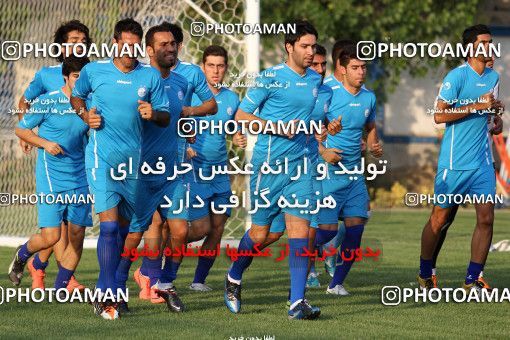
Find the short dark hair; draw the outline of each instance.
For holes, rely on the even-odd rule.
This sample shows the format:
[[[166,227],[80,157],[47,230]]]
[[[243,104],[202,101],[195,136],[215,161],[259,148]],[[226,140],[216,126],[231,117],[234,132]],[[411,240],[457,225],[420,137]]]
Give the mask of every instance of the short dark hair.
[[[228,65],[228,54],[226,50],[226,49],[221,46],[217,45],[209,45],[204,51],[203,55],[202,62],[205,63],[208,56],[219,56],[224,57],[225,64]]]
[[[91,43],[91,39],[89,33],[89,28],[78,20],[71,20],[60,25],[57,29],[54,34],[54,43],[61,45],[67,42],[69,32],[76,30],[85,34],[86,40],[85,44],[88,48]],[[61,62],[64,60],[64,54],[60,53],[56,59]]]
[[[141,40],[143,36],[143,31],[142,27],[138,22],[131,18],[127,18],[119,21],[115,24],[114,31],[114,39],[118,41],[121,37],[122,32],[128,32],[137,35]]]
[[[73,72],[79,72],[86,64],[90,62],[89,58],[85,57],[77,57],[73,55],[70,55],[70,56],[64,59],[62,66],[62,73],[64,76],[68,76]]]
[[[317,44],[316,47],[316,54],[319,55],[326,57],[327,53],[326,48],[324,46]]]
[[[339,56],[339,61],[341,66],[347,67],[347,66],[352,59],[358,59],[358,56],[356,47],[353,43],[352,45],[348,45],[344,47]]]
[[[151,27],[146,33],[145,38],[145,42],[147,46],[155,47],[154,46],[154,36],[156,33],[163,32],[169,32],[173,34],[172,32],[171,25],[170,23],[165,21],[158,25]],[[177,40],[174,35],[175,40],[176,39],[177,42]]]
[[[177,43],[177,44],[181,44],[183,41],[183,32],[181,27],[175,24],[171,23],[169,23],[169,28],[175,39]]]
[[[287,44],[294,45],[296,41],[297,41],[303,36],[309,34],[314,35],[318,40],[318,33],[314,26],[309,22],[305,20],[299,20],[292,23],[295,28],[295,33],[290,31],[285,34],[285,39],[284,43],[285,49]]]
[[[478,25],[471,26],[465,29],[462,35],[462,43],[465,48],[468,44],[476,42],[477,38],[478,35],[485,34],[491,34],[491,32],[487,26],[482,24],[478,24]]]
[[[354,45],[356,43],[352,40],[348,39],[344,39],[340,40],[337,40],[334,45],[332,51],[332,59],[334,67],[336,66],[337,61],[339,58],[341,53],[345,47],[350,45]]]

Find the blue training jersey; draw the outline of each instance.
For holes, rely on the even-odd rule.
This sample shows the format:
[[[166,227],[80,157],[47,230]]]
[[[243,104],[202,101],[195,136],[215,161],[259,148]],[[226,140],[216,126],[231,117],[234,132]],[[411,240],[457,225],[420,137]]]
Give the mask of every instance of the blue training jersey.
[[[138,63],[132,71],[125,73],[119,70],[110,59],[89,63],[82,69],[73,91],[73,96],[85,99],[92,92],[92,107],[97,107],[97,113],[102,116],[102,126],[97,129],[92,129],[86,151],[86,167],[103,169],[116,168],[121,163],[127,163],[130,157],[132,158],[133,172],[127,176],[133,178],[137,177],[140,164],[143,128],[142,118],[138,110],[138,100],[150,102],[153,110],[169,112],[169,102],[161,78],[159,71],[149,65]]]
[[[172,170],[177,161],[177,144],[178,137],[177,130],[179,117],[182,111],[184,95],[188,85],[186,78],[172,71],[167,78],[162,78],[165,91],[169,101],[170,117],[170,123],[168,127],[162,128],[158,126],[153,122],[148,121],[144,121],[142,156],[142,160],[148,163],[154,170],[158,157],[162,157],[166,168],[165,174],[156,174],[141,175],[141,178],[147,180],[165,180],[173,172]]]
[[[354,95],[347,91],[341,82],[336,79],[332,74],[324,80],[324,84],[328,86],[332,89],[333,93],[330,106],[327,115],[328,120],[332,121],[342,115],[342,130],[334,136],[328,134],[326,142],[328,148],[335,148],[343,150],[341,162],[348,170],[352,170],[355,166],[359,166],[361,161],[361,141],[363,132],[367,123],[374,122],[376,117],[376,98],[373,92],[367,89],[363,86],[358,93]],[[332,165],[333,171],[341,168],[337,165]]]
[[[73,110],[66,95],[60,90],[41,95],[19,122],[18,127],[24,129],[33,129],[38,127],[38,136],[52,142],[58,143],[65,153],[54,156],[48,153],[42,148],[38,148],[38,153],[36,165],[36,192],[61,192],[87,186],[84,158],[88,127]]]
[[[173,71],[181,75],[186,78],[188,83],[186,92],[184,96],[183,106],[191,106],[193,94],[197,95],[201,102],[207,101],[214,97],[207,84],[205,75],[198,65],[178,60]],[[184,138],[179,137],[178,142],[178,154],[181,162],[185,162],[185,149],[187,144]]]
[[[492,162],[490,147],[487,136],[488,131],[487,122],[487,113],[477,112],[471,114],[464,118],[447,124],[441,145],[438,164],[438,168],[454,170],[467,170],[476,169],[482,166],[491,166]],[[486,68],[480,76],[468,63],[465,63],[450,71],[444,79],[437,99],[453,105],[456,108],[472,103],[485,94],[494,91],[499,81],[499,75],[492,69]]]
[[[31,101],[43,94],[54,91],[59,90],[65,85],[65,82],[62,73],[62,64],[51,66],[41,68],[36,74],[25,91],[24,94],[25,99]]]
[[[272,122],[276,128],[277,121],[287,122],[298,119],[305,122],[309,126],[321,82],[321,75],[308,68],[302,76],[283,63],[263,71],[256,81],[255,87],[249,89],[239,108],[245,112],[252,113],[259,109],[258,117]],[[290,138],[274,134],[259,134],[253,152],[252,163],[267,162],[274,165],[277,161],[283,162],[286,157],[290,161],[304,158],[306,151],[307,136],[303,131]]]
[[[218,129],[214,130],[208,129],[206,133],[197,134],[196,142],[190,146],[197,152],[197,156],[192,159],[193,167],[196,172],[201,167],[203,173],[209,176],[213,165],[227,165],[228,154],[226,144],[226,135],[218,133]],[[214,96],[218,106],[218,110],[216,114],[202,117],[196,117],[197,123],[201,120],[206,120],[214,124],[220,124],[224,127],[228,121],[234,121],[235,115],[240,102],[237,94],[230,90],[222,87],[219,92]],[[202,104],[197,95],[193,95],[192,106],[196,106]]]
[[[326,128],[324,121],[330,105],[333,93],[330,87],[324,84],[319,87],[319,93],[317,98],[316,103],[312,112],[312,120],[318,123],[322,121],[324,128]],[[307,156],[312,164],[315,164],[318,160],[318,143],[313,134],[308,136],[307,151]]]

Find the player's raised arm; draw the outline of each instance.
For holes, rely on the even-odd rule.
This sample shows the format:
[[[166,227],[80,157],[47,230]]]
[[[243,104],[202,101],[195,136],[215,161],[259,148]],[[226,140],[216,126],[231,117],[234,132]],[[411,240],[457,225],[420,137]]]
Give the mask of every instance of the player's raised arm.
[[[154,76],[152,80],[153,84],[152,90],[150,96],[150,103],[141,100],[137,100],[139,105],[138,109],[142,118],[143,119],[152,121],[157,125],[161,127],[167,127],[170,122],[169,105],[169,101],[164,89],[163,83],[162,82],[158,72],[154,72]]]
[[[368,149],[372,155],[373,156],[377,158],[381,157],[383,154],[383,149],[381,144],[378,138],[376,126],[375,121],[370,121],[372,122],[367,123],[365,127],[367,132],[367,143]]]
[[[215,99],[207,84],[205,76],[202,72],[197,72],[196,75],[197,79],[195,82],[199,84],[195,89],[195,92],[202,102],[202,104],[195,106],[184,106],[181,115],[183,117],[202,116],[213,115],[217,113],[218,107]]]

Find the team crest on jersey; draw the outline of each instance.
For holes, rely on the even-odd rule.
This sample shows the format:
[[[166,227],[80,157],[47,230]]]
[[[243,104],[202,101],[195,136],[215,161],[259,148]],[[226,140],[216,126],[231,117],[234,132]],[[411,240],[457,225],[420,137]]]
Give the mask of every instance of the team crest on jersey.
[[[450,82],[446,82],[443,84],[443,88],[446,90],[449,90],[451,88],[451,84]]]
[[[145,87],[142,87],[138,88],[138,89],[137,93],[139,97],[144,97],[146,93],[146,89]]]
[[[317,97],[318,93],[318,92],[317,88],[313,88],[313,91],[312,92],[314,97]]]
[[[365,113],[364,111],[365,117],[368,117],[370,113],[370,110],[369,109],[365,109]]]
[[[229,116],[231,116],[233,113],[232,107],[228,106],[226,111]]]
[[[178,95],[179,100],[182,100],[184,97],[184,95],[182,91],[178,91],[177,95]]]

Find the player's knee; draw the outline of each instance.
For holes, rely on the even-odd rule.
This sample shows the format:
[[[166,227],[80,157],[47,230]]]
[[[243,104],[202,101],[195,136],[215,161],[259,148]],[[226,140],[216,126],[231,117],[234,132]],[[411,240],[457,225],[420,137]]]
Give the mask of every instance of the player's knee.
[[[178,228],[180,229],[172,230],[171,233],[171,238],[174,240],[186,240],[188,232],[188,229],[186,228]]]
[[[46,247],[50,247],[53,246],[61,239],[60,230],[53,230],[49,232],[43,232],[42,235],[44,242]]]
[[[477,227],[485,229],[491,229],[493,226],[494,217],[493,213],[486,213],[482,214],[479,214],[479,216],[477,216]]]
[[[268,231],[260,228],[254,229],[256,228],[250,228],[248,234],[252,241],[256,243],[263,243],[266,239],[268,235]]]
[[[68,234],[71,242],[78,242],[83,241],[85,234],[85,227],[71,227],[73,228],[69,228]]]
[[[447,221],[447,216],[444,216],[436,214],[432,214],[429,220],[430,227],[434,234],[439,234],[441,230],[441,229],[445,224]]]

